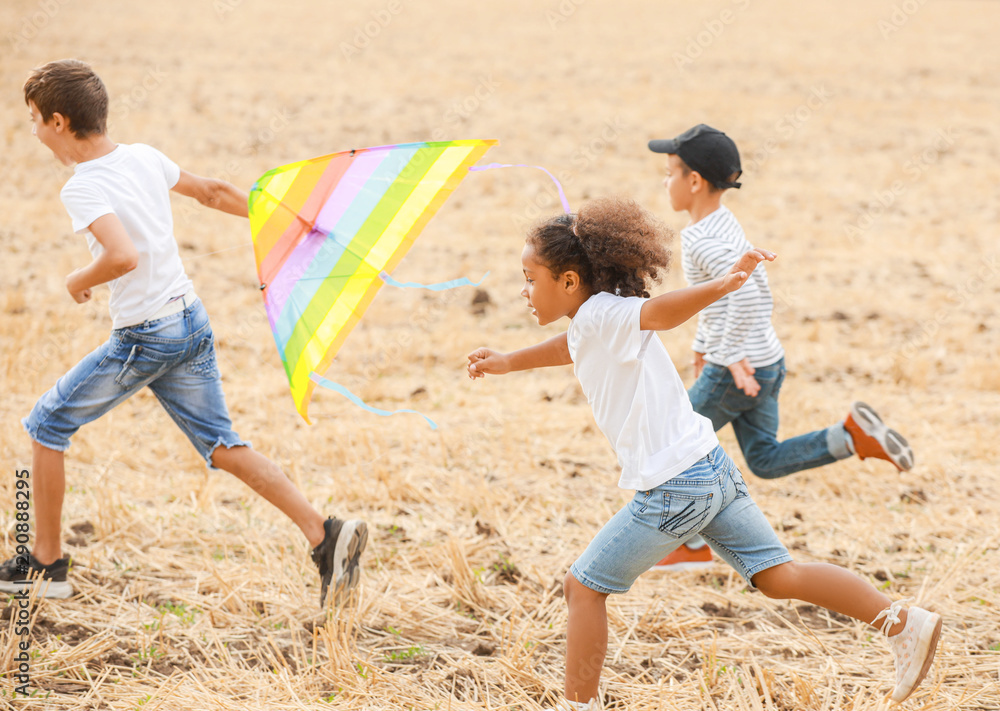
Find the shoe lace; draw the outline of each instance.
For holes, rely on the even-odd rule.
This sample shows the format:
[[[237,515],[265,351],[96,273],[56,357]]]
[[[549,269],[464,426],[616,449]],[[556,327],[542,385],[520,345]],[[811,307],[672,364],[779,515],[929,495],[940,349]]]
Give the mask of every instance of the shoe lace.
[[[891,603],[889,607],[881,611],[874,619],[871,624],[874,626],[881,618],[885,617],[880,628],[881,633],[888,637],[888,633],[892,626],[900,622],[899,611],[913,598],[904,598]]]

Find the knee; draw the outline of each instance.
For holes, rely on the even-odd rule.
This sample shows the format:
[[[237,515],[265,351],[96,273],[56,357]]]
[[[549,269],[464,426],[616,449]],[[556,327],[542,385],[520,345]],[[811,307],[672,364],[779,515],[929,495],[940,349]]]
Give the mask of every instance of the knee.
[[[795,563],[784,563],[759,572],[752,577],[752,584],[765,596],[772,599],[789,599],[788,591],[791,586],[790,584],[797,573]]]
[[[774,467],[774,454],[776,446],[758,445],[743,452],[749,469],[757,477],[763,479],[776,479],[785,476],[786,473]]]
[[[564,578],[563,585],[563,590],[564,596],[568,605],[575,592],[576,588],[582,587],[573,575],[572,572],[567,572]]]
[[[600,601],[607,597],[606,594],[595,591],[579,582],[571,572],[567,572],[563,582],[563,592],[568,605],[584,604],[590,602]]]

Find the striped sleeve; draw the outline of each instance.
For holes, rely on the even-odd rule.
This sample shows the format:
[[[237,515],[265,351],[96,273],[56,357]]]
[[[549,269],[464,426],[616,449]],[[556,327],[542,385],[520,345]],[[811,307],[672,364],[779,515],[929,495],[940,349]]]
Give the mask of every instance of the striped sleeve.
[[[771,323],[773,304],[765,266],[760,264],[741,289],[726,296],[704,309],[699,316],[697,331],[692,348],[705,356],[705,361],[725,367],[746,358],[754,368],[776,363],[785,353]],[[737,220],[727,208],[723,207],[699,222],[682,230],[682,262],[687,282],[697,284],[726,275],[743,253],[752,248]]]
[[[705,320],[699,320],[699,332],[695,342],[702,341],[706,360],[718,365],[727,366],[740,361],[748,356],[744,344],[760,320],[758,305],[761,293],[755,280],[749,280],[742,288],[725,296],[716,303],[713,312],[722,312],[721,334],[702,333]],[[724,277],[733,267],[740,255],[733,244],[706,240],[702,240],[694,245],[692,258],[712,279]]]

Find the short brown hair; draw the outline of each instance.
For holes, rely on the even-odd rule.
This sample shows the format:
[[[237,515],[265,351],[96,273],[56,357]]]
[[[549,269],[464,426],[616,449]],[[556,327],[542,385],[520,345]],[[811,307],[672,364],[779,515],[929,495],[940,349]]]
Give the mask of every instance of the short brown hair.
[[[73,134],[78,138],[106,133],[109,98],[104,83],[88,64],[72,58],[48,63],[33,70],[24,84],[24,95],[26,104],[33,101],[46,124],[56,112],[65,117]]]

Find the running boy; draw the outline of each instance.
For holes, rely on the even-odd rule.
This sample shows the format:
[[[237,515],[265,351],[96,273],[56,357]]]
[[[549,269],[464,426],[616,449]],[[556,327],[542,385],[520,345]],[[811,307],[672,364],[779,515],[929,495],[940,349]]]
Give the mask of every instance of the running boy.
[[[75,432],[147,386],[210,466],[230,472],[292,519],[308,539],[321,579],[321,607],[332,583],[336,600],[359,582],[359,558],[367,543],[367,525],[360,520],[323,519],[276,465],[252,449],[232,428],[216,363],[213,336],[207,313],[194,292],[178,254],[169,199],[170,190],[227,213],[247,218],[247,195],[229,183],[188,174],[154,148],[141,144],[115,144],[106,133],[108,97],[104,84],[86,63],[63,59],[33,70],[24,86],[24,97],[30,111],[34,135],[64,164],[76,167],[60,194],[75,232],[85,234],[94,261],[66,276],[66,288],[78,304],[91,299],[93,287],[107,283],[111,289],[110,307],[113,329],[109,340],[84,358],[43,395],[22,423],[33,441],[32,493],[35,518],[35,542],[30,555],[14,557],[0,565],[0,592],[20,591],[29,573],[42,581],[42,595],[64,599],[73,593],[67,577],[69,558],[61,554],[61,517],[65,486],[64,454]]]
[[[572,364],[599,426],[612,444],[622,470],[618,486],[636,490],[635,497],[602,528],[566,575],[564,589],[569,611],[567,638],[565,694],[561,709],[596,708],[601,665],[607,650],[606,596],[627,592],[638,576],[693,535],[703,535],[752,588],[776,599],[799,599],[865,621],[886,634],[897,665],[893,700],[904,700],[928,672],[940,632],[941,616],[916,607],[904,608],[855,575],[829,563],[795,563],[749,495],[741,473],[719,444],[711,421],[695,412],[668,353],[654,331],[671,329],[747,283],[761,261],[775,259],[772,253],[753,248],[742,254],[722,277],[650,299],[647,288],[668,267],[669,251],[662,245],[665,229],[633,203],[605,199],[586,203],[577,215],[561,215],[531,231],[521,257],[526,282],[521,292],[541,326],[569,316],[568,341],[559,336],[536,346],[505,355],[482,347],[469,355],[468,375],[473,378],[550,365]]]
[[[871,406],[855,401],[844,422],[779,442],[779,393],[785,377],[784,351],[771,323],[773,302],[764,265],[755,271],[744,288],[715,302],[700,313],[693,348],[696,381],[688,392],[695,411],[710,419],[716,432],[730,422],[750,470],[761,478],[774,479],[857,455],[862,459],[872,457],[889,461],[901,471],[910,469],[914,462],[912,449],[899,433],[886,427]],[[725,190],[740,187],[741,163],[736,144],[722,132],[701,123],[673,139],[649,141],[650,150],[667,155],[667,176],[664,182],[673,210],[690,214],[690,222],[681,232],[683,274],[690,285],[699,285],[726,274],[737,257],[752,248],[734,214],[721,203]],[[694,538],[653,569],[701,568],[712,563],[711,551],[700,538]]]

